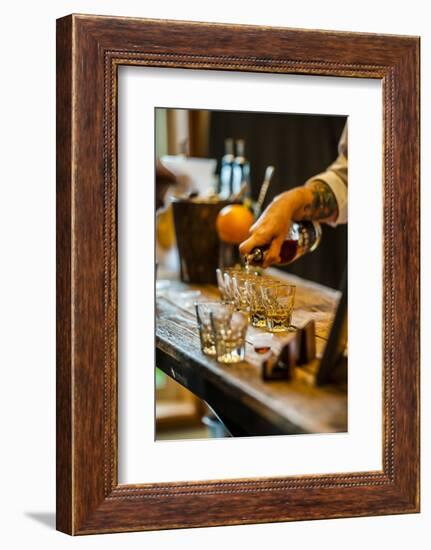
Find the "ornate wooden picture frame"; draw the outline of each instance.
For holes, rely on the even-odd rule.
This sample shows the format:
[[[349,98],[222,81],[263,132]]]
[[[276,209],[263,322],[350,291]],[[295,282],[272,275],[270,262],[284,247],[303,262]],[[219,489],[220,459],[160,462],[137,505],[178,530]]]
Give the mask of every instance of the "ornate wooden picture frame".
[[[279,28],[72,15],[57,21],[57,529],[70,534],[79,534],[222,525],[419,512],[419,37],[300,30]],[[381,79],[383,88],[384,167],[383,364],[383,470],[339,474],[133,485],[117,484],[117,235],[116,231],[117,165],[117,68],[124,65],[277,73]]]

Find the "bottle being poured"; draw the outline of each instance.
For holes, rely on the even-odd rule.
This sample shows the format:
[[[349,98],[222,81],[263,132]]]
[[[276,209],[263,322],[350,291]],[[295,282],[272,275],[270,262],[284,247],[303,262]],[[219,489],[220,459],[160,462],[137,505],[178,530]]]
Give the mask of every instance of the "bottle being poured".
[[[291,224],[286,238],[282,244],[279,255],[280,258],[279,265],[286,265],[296,260],[305,254],[314,251],[320,243],[321,235],[322,231],[319,223],[315,221],[294,221]],[[274,172],[274,166],[268,166],[265,171],[265,175],[255,207],[256,218],[260,215],[266,195],[268,191]],[[249,253],[244,256],[246,270],[251,265],[261,266],[264,262],[266,253],[270,246],[270,244],[255,247]]]
[[[291,263],[307,253],[315,250],[320,242],[322,230],[320,223],[313,221],[301,221],[292,223],[286,238],[281,247],[279,256],[280,260],[279,265],[286,265]],[[263,265],[265,256],[270,244],[254,248],[250,253],[245,256],[245,261],[246,265]]]

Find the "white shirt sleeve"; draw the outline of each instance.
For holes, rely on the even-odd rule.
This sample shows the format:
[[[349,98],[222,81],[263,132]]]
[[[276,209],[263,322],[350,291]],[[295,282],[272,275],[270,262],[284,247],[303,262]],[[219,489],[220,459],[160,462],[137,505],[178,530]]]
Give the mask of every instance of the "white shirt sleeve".
[[[338,147],[339,155],[335,161],[328,167],[326,171],[316,175],[309,179],[306,184],[316,180],[323,181],[330,187],[337,201],[338,209],[338,216],[335,222],[328,222],[329,225],[334,226],[341,224],[347,223],[348,217],[348,173],[347,150],[347,123],[341,137]]]

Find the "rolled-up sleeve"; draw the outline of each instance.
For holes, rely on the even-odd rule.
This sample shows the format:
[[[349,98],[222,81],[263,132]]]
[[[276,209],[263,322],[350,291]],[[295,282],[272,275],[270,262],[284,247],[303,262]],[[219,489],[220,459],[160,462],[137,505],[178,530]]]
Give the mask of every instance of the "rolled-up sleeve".
[[[338,149],[339,154],[336,160],[323,172],[314,176],[307,181],[306,185],[316,180],[323,181],[330,187],[333,192],[337,202],[338,210],[338,215],[336,220],[328,224],[334,226],[346,223],[348,219],[348,182],[347,139],[347,124],[346,124],[339,142]]]

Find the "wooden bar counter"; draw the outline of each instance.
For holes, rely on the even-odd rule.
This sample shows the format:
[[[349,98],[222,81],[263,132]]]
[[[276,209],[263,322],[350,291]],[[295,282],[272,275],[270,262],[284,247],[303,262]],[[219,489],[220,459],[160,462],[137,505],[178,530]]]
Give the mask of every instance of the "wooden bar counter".
[[[210,285],[189,285],[171,280],[163,291],[158,291],[156,301],[156,363],[157,367],[206,402],[216,413],[234,436],[247,436],[339,432],[347,432],[347,389],[343,385],[318,387],[314,383],[318,360],[296,369],[292,380],[264,382],[262,378],[262,357],[254,349],[253,340],[263,329],[249,327],[247,334],[246,357],[244,362],[232,365],[221,365],[201,352],[197,323],[193,304],[196,299],[188,291],[200,291],[200,299],[219,299],[218,289]],[[267,273],[275,278],[295,284],[297,288],[294,312],[292,322],[294,326],[301,326],[311,319],[316,321],[316,346],[318,358],[322,354],[340,296],[339,292],[271,268]],[[281,346],[291,335],[282,333],[272,337],[273,347]]]

